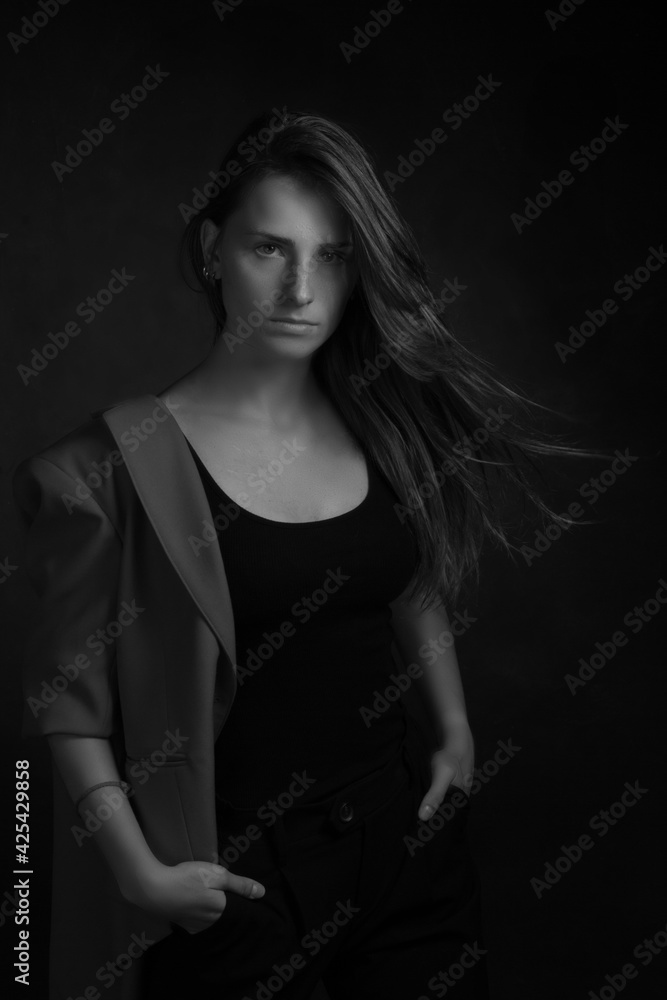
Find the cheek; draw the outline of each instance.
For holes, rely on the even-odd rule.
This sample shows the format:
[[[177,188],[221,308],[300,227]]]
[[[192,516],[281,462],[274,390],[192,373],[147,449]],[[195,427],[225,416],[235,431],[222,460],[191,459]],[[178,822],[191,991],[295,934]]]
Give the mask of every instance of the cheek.
[[[252,261],[237,260],[231,262],[221,270],[223,297],[243,303],[258,296],[265,297],[275,287],[278,280],[276,269],[265,266],[259,267]]]
[[[263,261],[259,262],[249,259],[244,259],[237,262],[234,271],[236,280],[240,288],[245,289],[251,289],[275,283],[277,272],[277,268]]]
[[[345,273],[328,272],[321,275],[317,283],[317,294],[321,301],[326,302],[330,312],[340,315],[344,310],[353,286],[351,278]]]

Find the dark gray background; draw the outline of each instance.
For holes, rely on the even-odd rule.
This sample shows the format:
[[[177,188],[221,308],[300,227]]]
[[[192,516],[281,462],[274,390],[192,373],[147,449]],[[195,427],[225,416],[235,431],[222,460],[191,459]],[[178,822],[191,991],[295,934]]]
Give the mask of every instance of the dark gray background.
[[[665,928],[662,733],[664,728],[662,612],[634,635],[622,624],[625,614],[654,595],[667,571],[658,469],[662,460],[664,267],[624,304],[612,286],[664,240],[663,42],[647,5],[585,2],[552,31],[542,5],[410,3],[348,64],[340,48],[383,2],[289,3],[245,0],[222,21],[208,2],[86,4],[73,0],[15,54],[6,37],[38,9],[35,2],[3,6],[4,140],[0,255],[3,263],[3,538],[0,555],[17,567],[1,586],[4,626],[2,783],[5,803],[4,833],[12,837],[14,760],[29,757],[32,765],[33,985],[21,994],[42,998],[49,894],[49,770],[44,747],[20,743],[20,652],[32,599],[21,565],[21,541],[7,478],[13,465],[85,420],[89,412],[136,392],[157,391],[204,356],[211,334],[204,308],[176,273],[176,244],[184,226],[177,205],[189,202],[238,130],[260,110],[276,105],[317,110],[350,126],[372,149],[382,172],[442,123],[442,112],[474,91],[478,75],[492,74],[501,87],[449,139],[394,192],[427,257],[436,294],[447,277],[468,287],[446,314],[460,337],[530,396],[566,415],[556,426],[583,445],[629,451],[639,459],[585,512],[597,524],[572,530],[529,566],[488,548],[482,560],[481,587],[459,606],[478,619],[458,644],[480,765],[494,754],[497,741],[510,739],[523,749],[475,797],[470,830],[484,885],[487,944],[494,999],[586,997],[630,961],[640,970],[624,995],[653,999],[667,967],[664,954],[645,968],[632,954],[636,944]],[[113,267],[137,276],[123,292],[26,387],[16,370],[74,315],[78,302],[107,285]],[[625,782],[638,780],[649,792],[540,900],[529,883],[589,828],[590,818],[619,799]],[[629,126],[583,174],[570,167],[576,181],[519,236],[509,217],[568,165],[570,152],[600,135],[606,116]],[[546,461],[547,497],[559,512],[578,499],[580,486],[609,466],[610,460]],[[621,627],[632,638],[574,697],[563,678]],[[116,123],[115,131],[59,184],[51,165],[106,115]],[[553,346],[611,296],[620,310],[564,364]],[[110,103],[157,64],[170,75],[124,122],[109,112]],[[0,893],[12,887],[10,844],[0,858]],[[8,959],[16,939],[11,919],[0,926],[2,954]],[[526,522],[520,542],[532,545],[538,525]]]

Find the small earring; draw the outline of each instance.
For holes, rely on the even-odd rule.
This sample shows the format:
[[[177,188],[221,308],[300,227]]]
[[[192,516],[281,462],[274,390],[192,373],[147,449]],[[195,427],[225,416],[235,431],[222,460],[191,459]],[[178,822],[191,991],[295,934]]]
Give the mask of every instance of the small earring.
[[[203,273],[204,277],[207,282],[214,283],[216,279],[215,269],[207,264],[203,268]]]

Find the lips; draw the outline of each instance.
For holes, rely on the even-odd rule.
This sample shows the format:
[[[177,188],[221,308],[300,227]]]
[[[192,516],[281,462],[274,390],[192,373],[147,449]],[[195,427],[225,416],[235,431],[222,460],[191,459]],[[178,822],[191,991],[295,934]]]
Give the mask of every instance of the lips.
[[[302,325],[315,326],[319,324],[297,317],[291,317],[287,316],[285,317],[275,316],[271,317],[273,321],[277,322],[286,323],[297,325]]]

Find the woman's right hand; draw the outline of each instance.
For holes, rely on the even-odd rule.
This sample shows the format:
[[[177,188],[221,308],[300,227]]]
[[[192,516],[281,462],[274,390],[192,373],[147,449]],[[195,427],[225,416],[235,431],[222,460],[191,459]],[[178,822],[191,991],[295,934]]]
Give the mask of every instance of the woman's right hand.
[[[226,906],[226,892],[235,892],[249,899],[261,898],[265,892],[265,886],[251,878],[231,873],[221,865],[205,862],[188,861],[171,866],[158,863],[139,883],[124,891],[125,898],[134,905],[165,918],[193,934],[203,930],[219,918]]]

